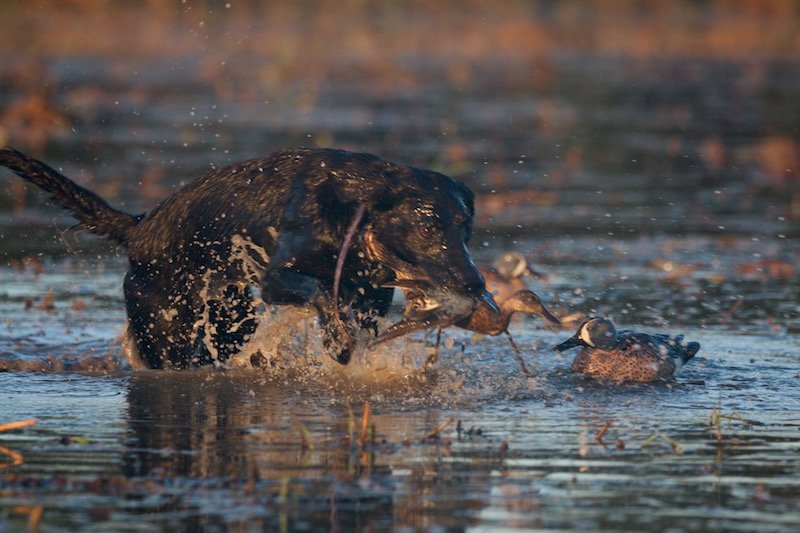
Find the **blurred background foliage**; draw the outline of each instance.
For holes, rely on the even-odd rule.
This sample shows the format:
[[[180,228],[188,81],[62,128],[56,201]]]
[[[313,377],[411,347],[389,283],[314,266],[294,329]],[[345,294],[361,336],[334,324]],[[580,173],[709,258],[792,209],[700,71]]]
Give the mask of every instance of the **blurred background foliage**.
[[[350,1],[333,2],[43,0],[0,4],[0,144],[9,144],[45,159],[128,210],[143,210],[208,167],[255,156],[289,145],[333,146],[376,153],[384,157],[439,170],[465,181],[478,193],[479,226],[499,239],[524,234],[614,233],[619,235],[683,232],[794,235],[800,208],[800,30],[800,3],[780,0],[685,0],[672,2],[547,0],[517,1]],[[12,179],[0,193],[0,225],[10,225],[5,243],[30,242],[30,228],[52,226],[52,215],[38,216],[43,196]]]
[[[379,2],[365,0],[284,2],[249,0],[215,1],[39,0],[28,2],[4,1],[0,4],[4,19],[0,41],[3,50],[48,53],[154,55],[186,54],[200,50],[223,53],[246,52],[327,60],[345,55],[386,60],[409,53],[422,53],[453,58],[468,58],[490,53],[525,55],[568,49],[630,55],[739,56],[752,54],[791,57],[800,51],[800,35],[797,24],[800,4],[783,0],[680,0],[668,2],[627,0],[586,1],[582,0],[537,0],[498,2],[487,0],[445,1],[440,2],[391,0]]]

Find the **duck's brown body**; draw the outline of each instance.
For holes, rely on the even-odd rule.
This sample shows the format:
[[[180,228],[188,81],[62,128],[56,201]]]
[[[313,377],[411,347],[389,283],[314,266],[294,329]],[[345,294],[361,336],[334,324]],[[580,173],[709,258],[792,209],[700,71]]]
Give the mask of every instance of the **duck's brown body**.
[[[548,311],[536,294],[524,288],[503,299],[497,300],[500,308],[499,314],[485,305],[478,305],[470,316],[458,321],[455,325],[460,328],[491,336],[495,336],[508,331],[510,321],[514,313],[519,312],[538,315],[555,324],[559,324],[559,320]]]
[[[513,295],[518,292],[526,289],[527,287],[522,277],[518,277],[509,279],[503,277],[493,269],[489,268],[479,268],[485,280],[487,291],[491,293],[498,304],[502,301],[509,299]]]
[[[501,334],[507,330],[513,312],[509,311],[501,306],[500,314],[496,314],[487,308],[479,305],[475,310],[472,315],[456,323],[457,326],[463,329],[487,335],[494,336]]]
[[[617,381],[646,382],[668,379],[679,369],[675,359],[665,354],[663,355],[656,349],[647,343],[641,344],[631,337],[622,340],[617,348],[610,350],[586,347],[582,349],[571,366],[571,370],[594,378]]]

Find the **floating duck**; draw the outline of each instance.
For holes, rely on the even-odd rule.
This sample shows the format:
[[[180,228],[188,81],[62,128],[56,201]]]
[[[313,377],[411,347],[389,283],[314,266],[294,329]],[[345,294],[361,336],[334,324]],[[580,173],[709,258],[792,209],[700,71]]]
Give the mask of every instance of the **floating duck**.
[[[699,351],[701,345],[696,342],[686,342],[683,335],[672,336],[664,334],[647,334],[624,330],[618,332],[612,322],[604,318],[591,318],[583,322],[574,336],[553,348],[559,352],[578,346],[583,347],[571,366],[572,371],[594,378],[618,381],[646,382],[666,379],[672,376]]]
[[[515,250],[503,254],[494,261],[490,267],[478,267],[485,279],[487,289],[495,298],[498,302],[507,298],[519,291],[527,288],[523,279],[526,275],[542,279],[547,276],[543,273],[533,270],[524,256]]]

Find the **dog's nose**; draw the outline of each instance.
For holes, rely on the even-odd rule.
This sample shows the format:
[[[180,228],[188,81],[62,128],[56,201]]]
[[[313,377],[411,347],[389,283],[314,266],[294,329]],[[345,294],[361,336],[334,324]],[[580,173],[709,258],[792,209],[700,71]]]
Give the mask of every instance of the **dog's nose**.
[[[471,296],[475,302],[480,302],[489,308],[492,312],[499,313],[499,308],[492,295],[488,291],[483,280],[479,280],[465,286],[465,292]]]
[[[492,295],[484,288],[482,292],[477,296],[477,300],[481,302],[485,305],[494,313],[499,314],[500,310]]]
[[[484,281],[481,279],[469,283],[464,287],[465,293],[471,296],[476,297],[481,297],[482,293],[486,291],[486,287]]]

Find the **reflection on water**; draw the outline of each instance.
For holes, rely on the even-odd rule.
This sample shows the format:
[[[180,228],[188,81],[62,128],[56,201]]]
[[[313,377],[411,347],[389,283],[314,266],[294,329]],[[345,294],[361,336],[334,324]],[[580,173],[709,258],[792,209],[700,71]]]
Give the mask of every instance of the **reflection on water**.
[[[273,383],[260,382],[254,375],[224,376],[183,376],[175,380],[148,375],[132,378],[128,392],[128,421],[132,444],[122,452],[122,471],[126,477],[173,480],[190,485],[177,494],[176,507],[191,510],[203,502],[190,493],[193,484],[208,491],[221,493],[219,497],[237,500],[249,491],[248,504],[237,503],[255,522],[275,526],[278,519],[289,520],[297,526],[305,522],[317,525],[331,524],[346,527],[391,523],[392,507],[391,467],[374,463],[379,444],[372,444],[363,453],[348,432],[348,412],[343,401],[334,409],[322,409],[307,401],[298,392]],[[237,510],[220,507],[213,514],[225,522],[244,520]],[[314,437],[307,446],[302,445],[301,428],[312,433]]]
[[[418,384],[416,394],[430,396],[429,407],[406,401],[406,390],[384,392],[381,399],[316,382],[290,382],[252,370],[180,373],[148,372],[104,377],[69,374],[0,374],[4,406],[13,400],[16,412],[40,419],[36,428],[3,441],[26,455],[25,467],[0,479],[4,508],[43,502],[49,523],[76,526],[98,523],[112,529],[134,518],[163,527],[233,526],[266,527],[462,527],[468,524],[489,526],[620,528],[669,527],[679,515],[685,528],[791,528],[798,520],[797,500],[798,400],[792,392],[798,349],[788,361],[774,339],[754,338],[764,348],[759,356],[721,334],[706,333],[702,340],[713,349],[674,384],[640,385],[611,389],[567,375],[567,361],[549,363],[516,399],[502,399],[514,365],[495,372],[498,397],[482,401],[468,395],[444,408],[434,385]],[[367,438],[361,443],[362,403],[370,400]],[[757,374],[747,369],[754,355],[766,363]],[[483,349],[495,355],[504,351],[495,343]],[[427,437],[451,417],[438,438]],[[719,427],[711,417],[721,413]]]

